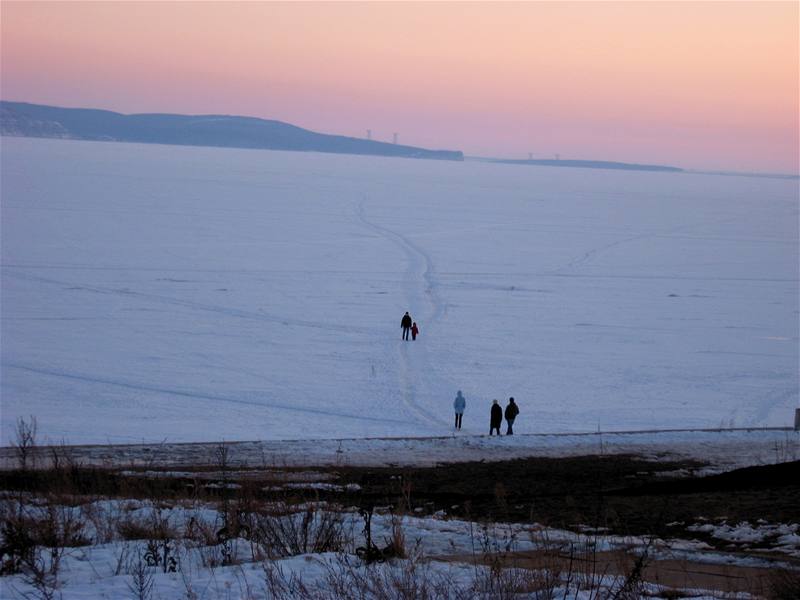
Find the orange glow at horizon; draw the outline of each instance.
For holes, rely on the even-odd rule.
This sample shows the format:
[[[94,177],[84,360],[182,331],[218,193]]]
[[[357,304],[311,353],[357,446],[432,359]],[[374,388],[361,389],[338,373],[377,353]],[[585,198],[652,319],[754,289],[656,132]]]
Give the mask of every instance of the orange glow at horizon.
[[[467,155],[561,157],[666,163],[692,168],[798,172],[799,9],[796,2],[522,3],[276,3],[234,2],[32,3],[3,1],[0,7],[2,26],[0,65],[2,99],[135,112],[219,113],[276,119],[323,132],[362,136],[368,128],[387,141],[397,130],[401,143],[463,150]]]

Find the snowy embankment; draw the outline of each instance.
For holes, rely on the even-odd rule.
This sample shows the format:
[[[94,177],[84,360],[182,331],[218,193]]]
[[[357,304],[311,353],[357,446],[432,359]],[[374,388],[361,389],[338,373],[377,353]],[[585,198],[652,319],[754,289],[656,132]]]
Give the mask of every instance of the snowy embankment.
[[[468,399],[463,434],[485,433],[491,401],[515,396],[521,408],[516,433],[562,433],[603,430],[784,426],[792,424],[798,401],[798,181],[710,175],[520,167],[476,162],[455,163],[260,151],[5,138],[1,140],[2,346],[0,445],[9,444],[17,417],[38,417],[40,443],[88,444],[230,440],[442,436],[450,434],[453,396],[460,388]],[[422,336],[414,342],[401,342],[399,321],[407,309],[419,324]]]
[[[418,594],[439,600],[496,598],[501,592],[520,598],[540,599],[546,591],[577,600],[596,598],[599,591],[612,596],[630,584],[643,595],[657,595],[670,589],[710,590],[691,594],[697,598],[719,598],[719,591],[736,592],[735,598],[748,598],[742,591],[756,589],[777,567],[792,568],[792,560],[800,558],[799,525],[739,524],[698,524],[698,528],[733,539],[743,536],[753,543],[777,537],[773,554],[720,553],[698,540],[606,535],[602,531],[568,532],[534,524],[475,523],[447,518],[444,513],[425,518],[378,513],[372,517],[372,538],[382,545],[401,531],[408,557],[368,566],[353,555],[355,547],[363,543],[364,521],[355,510],[325,514],[324,504],[296,507],[294,515],[284,507],[275,507],[275,512],[246,512],[249,526],[246,535],[213,540],[226,517],[214,506],[188,501],[173,505],[134,500],[95,501],[61,508],[33,500],[22,512],[30,522],[54,517],[70,524],[71,535],[79,544],[43,553],[41,567],[57,566],[37,577],[27,570],[0,578],[0,590],[5,598],[45,597],[42,590],[65,600],[87,598],[288,599],[350,599],[354,588],[365,586],[356,597],[372,600],[414,597],[401,594],[404,590],[431,587],[431,594]],[[337,551],[310,551],[319,541],[319,529],[334,513]],[[647,568],[634,578],[630,576],[637,556]],[[303,514],[309,515],[308,539],[304,538]],[[277,529],[279,523],[291,523],[299,530]],[[380,590],[383,577],[387,588],[395,592],[383,596]],[[680,563],[683,571],[670,573],[669,564]],[[136,531],[151,538],[131,539]],[[713,565],[723,566],[715,578]]]
[[[255,467],[430,466],[457,462],[496,461],[530,457],[558,457],[592,455],[635,454],[650,460],[689,459],[704,463],[703,472],[718,472],[742,467],[800,460],[800,432],[787,429],[767,430],[665,431],[570,434],[529,434],[497,437],[493,436],[454,435],[446,437],[260,441],[193,444],[98,445],[64,447],[71,460],[82,465],[173,467],[215,465],[217,447],[223,443],[227,446],[230,465]],[[0,448],[0,469],[17,467],[17,457],[12,447]],[[42,448],[40,466],[46,466],[50,453]]]

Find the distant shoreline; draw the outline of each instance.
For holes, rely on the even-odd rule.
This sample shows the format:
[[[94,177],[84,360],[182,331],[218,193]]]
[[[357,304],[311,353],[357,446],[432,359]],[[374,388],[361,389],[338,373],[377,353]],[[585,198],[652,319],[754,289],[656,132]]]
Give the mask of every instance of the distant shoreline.
[[[613,161],[589,160],[536,159],[519,160],[513,159],[488,159],[492,162],[507,164],[538,166],[563,167],[571,167],[599,169],[639,171],[674,172],[683,172],[684,169],[672,166],[619,162]]]
[[[458,161],[463,161],[463,152],[455,150],[437,150],[367,139],[319,133],[280,121],[232,115],[191,115],[151,113],[145,114],[124,114],[100,109],[68,108],[19,102],[0,101],[0,134],[4,136],[37,138],[160,144],[171,145],[314,152],[341,154]]]
[[[738,177],[748,177],[791,180],[800,180],[800,174],[747,172],[690,169],[663,165],[657,165],[581,159],[577,160],[563,159],[507,159],[472,156],[465,156],[464,161],[533,166],[582,168],[649,172],[656,172],[675,173],[691,175],[716,175]]]

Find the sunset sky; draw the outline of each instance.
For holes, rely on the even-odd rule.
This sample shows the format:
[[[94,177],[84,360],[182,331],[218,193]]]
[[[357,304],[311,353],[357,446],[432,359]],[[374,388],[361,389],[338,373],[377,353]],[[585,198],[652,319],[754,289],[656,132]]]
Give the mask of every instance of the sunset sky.
[[[223,113],[278,119],[318,131],[363,137],[369,127],[375,139],[390,140],[397,131],[401,143],[464,151],[468,155],[508,157],[584,158],[668,164],[690,168],[798,173],[798,2],[530,3],[393,3],[145,2],[1,2],[2,25],[2,99],[68,106],[103,108],[123,112]]]

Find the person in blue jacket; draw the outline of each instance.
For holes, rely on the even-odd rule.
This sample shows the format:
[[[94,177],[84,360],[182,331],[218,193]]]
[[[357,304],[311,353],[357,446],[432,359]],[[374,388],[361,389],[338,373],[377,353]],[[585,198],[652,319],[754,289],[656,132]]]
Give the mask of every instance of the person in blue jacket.
[[[463,414],[466,406],[466,401],[463,395],[461,390],[459,390],[453,404],[455,413],[455,429],[460,431],[461,427]]]

